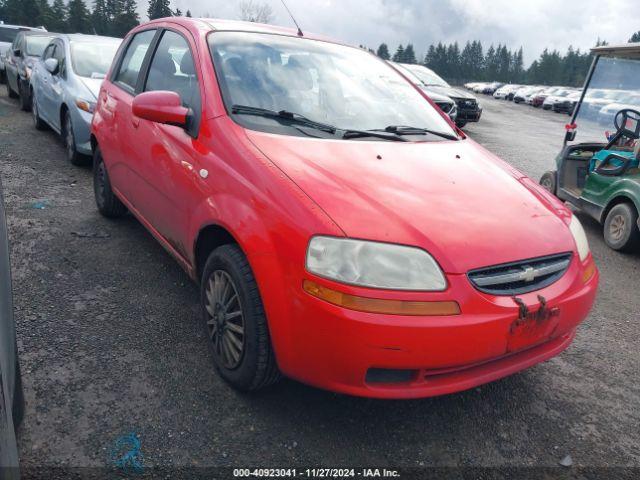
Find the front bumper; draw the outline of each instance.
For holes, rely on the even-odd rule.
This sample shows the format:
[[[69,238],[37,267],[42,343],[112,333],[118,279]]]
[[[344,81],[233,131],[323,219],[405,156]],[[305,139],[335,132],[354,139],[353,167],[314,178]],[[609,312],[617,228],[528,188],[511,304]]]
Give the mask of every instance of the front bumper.
[[[420,317],[373,314],[344,309],[302,292],[291,304],[291,329],[286,342],[289,352],[278,359],[280,369],[288,376],[316,387],[358,396],[381,398],[417,398],[441,395],[468,389],[512,374],[555,356],[568,347],[573,339],[578,326],[587,316],[594,301],[599,280],[597,270],[585,284],[580,277],[586,266],[575,258],[565,275],[555,283],[541,290],[519,296],[534,313],[540,306],[539,295],[543,296],[549,308],[558,309],[558,315],[530,339],[513,327],[519,315],[518,307],[510,297],[498,297],[481,293],[473,288],[465,275],[449,275],[450,287],[446,292],[437,294],[436,300],[458,300],[462,311],[461,315]],[[380,383],[367,380],[367,374],[379,369],[387,371],[410,371],[410,377],[398,382]],[[313,280],[335,289],[335,284],[318,279]]]
[[[84,111],[75,106],[70,109],[73,128],[76,145],[76,150],[83,155],[92,155],[92,150],[90,141],[92,114]]]

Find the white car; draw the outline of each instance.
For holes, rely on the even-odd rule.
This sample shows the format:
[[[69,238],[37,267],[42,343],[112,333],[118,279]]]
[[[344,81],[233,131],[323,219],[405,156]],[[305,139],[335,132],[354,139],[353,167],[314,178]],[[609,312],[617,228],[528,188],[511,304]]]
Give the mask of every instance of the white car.
[[[508,84],[501,87],[494,92],[493,97],[497,99],[509,99],[510,95],[512,100],[514,92],[520,88],[520,85]]]
[[[601,108],[598,114],[598,122],[603,125],[613,125],[614,119],[619,111],[626,109],[640,110],[640,91],[634,91],[620,97],[620,98],[617,102],[609,104]]]
[[[541,107],[545,110],[551,110],[555,104],[559,102],[564,101],[566,97],[576,91],[573,89],[561,89],[556,90],[553,94],[546,97]]]

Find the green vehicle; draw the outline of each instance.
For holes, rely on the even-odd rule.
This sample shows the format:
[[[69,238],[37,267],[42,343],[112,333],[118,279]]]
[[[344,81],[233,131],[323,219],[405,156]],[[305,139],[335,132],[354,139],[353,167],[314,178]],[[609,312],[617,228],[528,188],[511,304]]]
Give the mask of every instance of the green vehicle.
[[[541,185],[562,200],[571,204],[594,218],[604,225],[604,237],[608,246],[617,251],[631,251],[640,248],[640,166],[640,43],[630,43],[625,45],[596,47],[592,51],[595,57],[587,78],[583,92],[574,110],[572,120],[567,126],[563,149],[556,159],[557,170],[546,172],[539,181]]]

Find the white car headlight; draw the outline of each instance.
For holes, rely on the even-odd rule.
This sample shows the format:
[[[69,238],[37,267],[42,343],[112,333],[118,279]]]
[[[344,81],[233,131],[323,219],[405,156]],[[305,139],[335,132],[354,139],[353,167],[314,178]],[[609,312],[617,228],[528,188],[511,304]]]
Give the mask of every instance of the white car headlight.
[[[584,261],[587,257],[590,251],[588,242],[586,234],[580,222],[575,215],[573,215],[570,223],[569,228],[574,238],[579,256],[581,261]]]
[[[311,273],[343,283],[361,286],[394,290],[439,291],[445,290],[447,285],[443,272],[430,254],[418,248],[399,245],[331,237],[315,236],[309,243],[306,260],[306,268]]]

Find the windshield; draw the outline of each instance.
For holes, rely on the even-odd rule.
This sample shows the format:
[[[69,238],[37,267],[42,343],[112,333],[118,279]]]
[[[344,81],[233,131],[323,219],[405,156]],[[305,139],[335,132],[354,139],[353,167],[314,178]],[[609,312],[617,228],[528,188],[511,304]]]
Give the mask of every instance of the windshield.
[[[574,143],[590,142],[607,143],[607,134],[615,133],[614,118],[619,111],[626,108],[640,111],[640,60],[602,57],[598,61],[592,77],[585,92],[584,100],[580,106],[574,123],[578,126]]]
[[[443,79],[433,72],[424,67],[417,65],[413,65],[403,64],[402,66],[409,70],[426,86],[436,86],[449,87],[449,84]]]
[[[26,36],[26,54],[29,56],[34,56],[38,57],[41,56],[45,49],[52,39],[54,37],[46,36]]]
[[[17,28],[13,28],[1,27],[0,25],[0,42],[8,43],[12,43],[19,31]]]
[[[73,69],[77,76],[92,78],[104,78],[112,62],[120,43],[116,42],[92,43],[85,43],[71,42],[71,58]]]
[[[234,104],[271,110],[293,112],[314,121],[331,125],[343,130],[365,130],[382,129],[392,125],[418,127],[456,136],[451,127],[417,90],[390,66],[363,50],[320,41],[275,35],[240,32],[217,32],[209,35],[210,47],[227,110],[231,112]],[[301,135],[299,125],[284,125],[275,118],[244,115],[233,117],[236,121],[250,128],[291,135]]]

